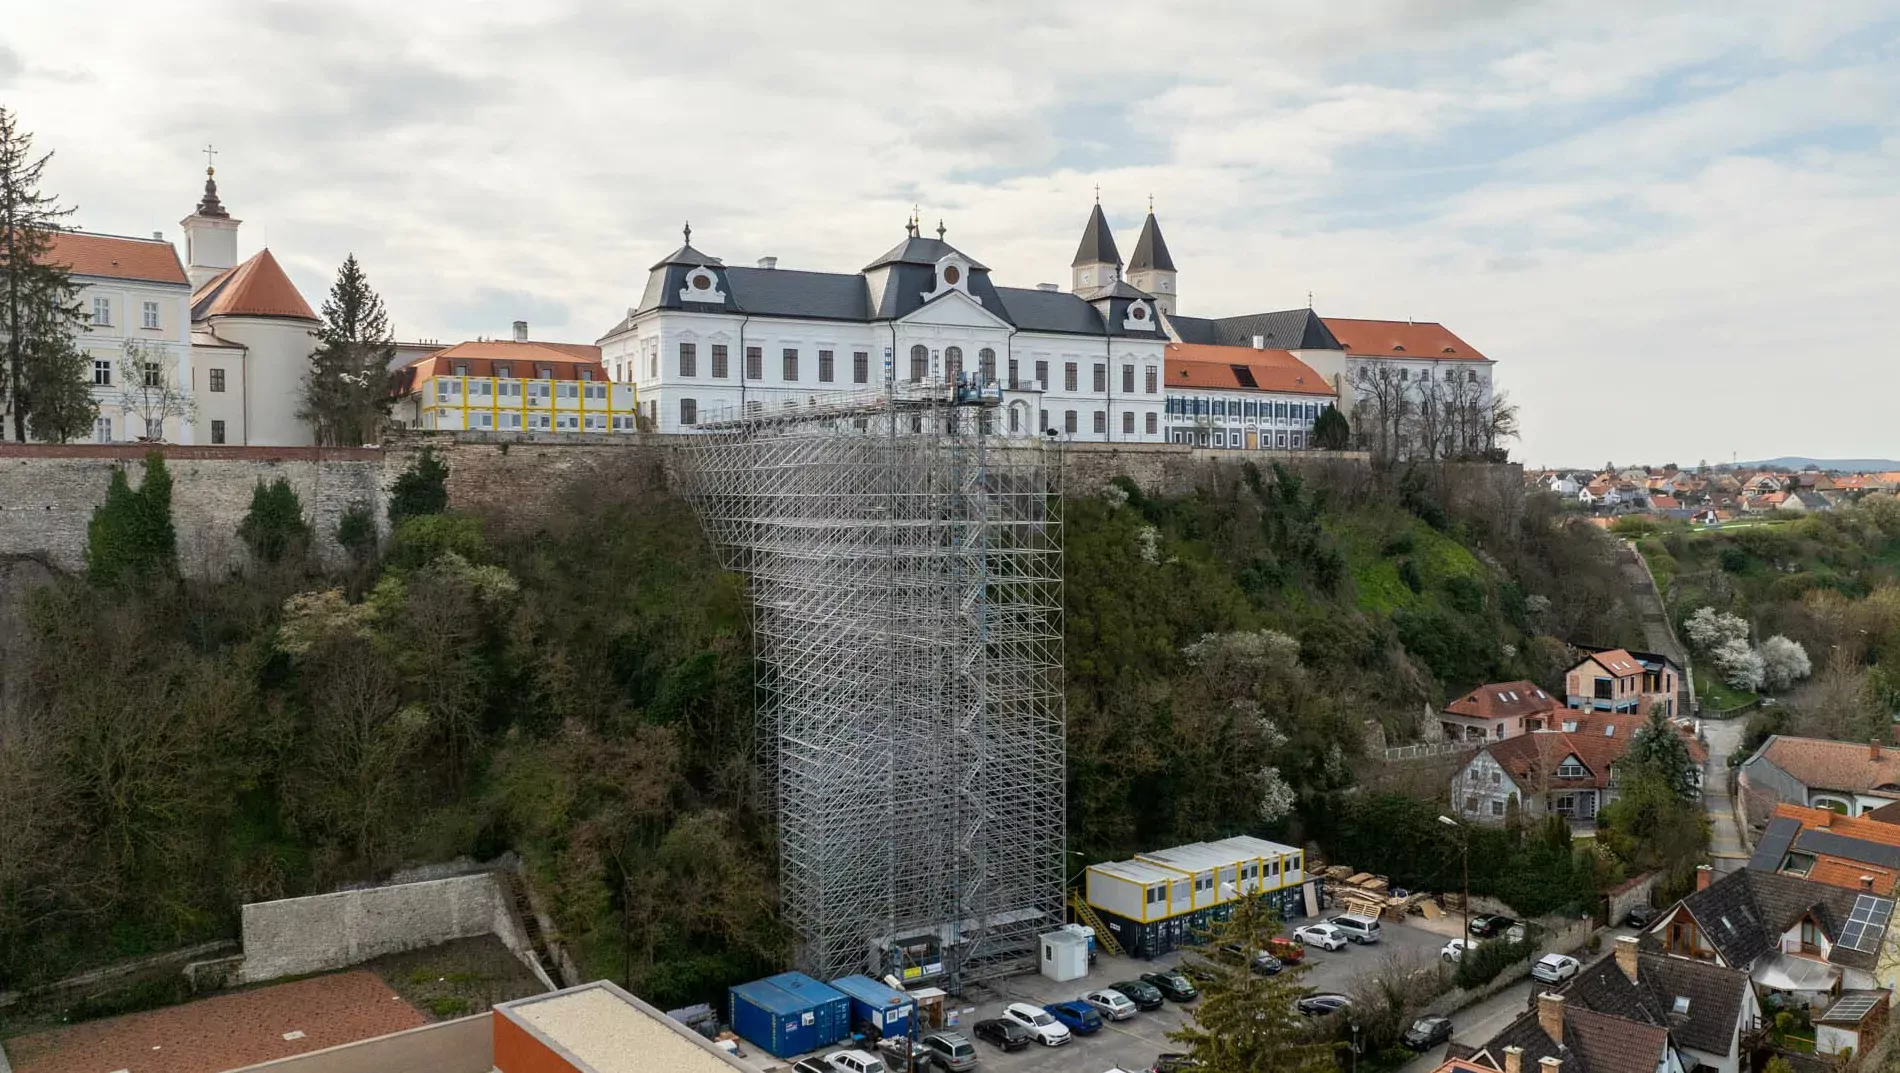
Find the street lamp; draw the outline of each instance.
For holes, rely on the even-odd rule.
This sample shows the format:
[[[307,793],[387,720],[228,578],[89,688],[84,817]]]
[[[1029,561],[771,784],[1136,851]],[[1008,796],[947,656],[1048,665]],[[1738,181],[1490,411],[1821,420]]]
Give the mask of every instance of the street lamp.
[[[1463,897],[1463,929],[1460,941],[1468,948],[1470,935],[1469,930],[1470,887],[1469,880],[1469,830],[1465,825],[1441,813],[1437,818],[1440,823],[1458,831],[1460,836],[1464,886]],[[1462,960],[1462,947],[1460,960]]]

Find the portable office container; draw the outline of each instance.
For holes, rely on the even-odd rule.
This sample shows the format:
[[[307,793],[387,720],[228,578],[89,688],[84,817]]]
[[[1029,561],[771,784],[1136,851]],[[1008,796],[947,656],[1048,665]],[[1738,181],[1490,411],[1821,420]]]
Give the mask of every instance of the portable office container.
[[[735,1033],[776,1057],[788,1058],[832,1044],[841,1038],[831,1027],[836,1014],[820,1019],[823,1002],[793,994],[766,981],[754,981],[729,988],[729,1018]]]
[[[1243,891],[1269,892],[1298,887],[1305,882],[1303,851],[1298,848],[1248,836],[1237,836],[1211,844],[1237,856],[1242,862],[1240,886]]]
[[[850,1020],[853,1025],[868,1024],[881,1037],[909,1036],[916,1004],[910,996],[863,975],[852,975],[833,980],[830,986],[848,997],[850,1004]]]
[[[1219,849],[1206,844],[1196,843],[1137,855],[1137,859],[1189,877],[1190,885],[1187,909],[1191,911],[1207,909],[1233,900],[1240,895],[1237,884],[1240,861],[1236,853]]]
[[[1166,918],[1189,909],[1191,901],[1188,882],[1176,873],[1136,860],[1092,865],[1085,872],[1085,895],[1087,903],[1096,910],[1113,914],[1127,921],[1143,923]]]
[[[808,1003],[815,1015],[821,1040],[818,1046],[827,1046],[851,1035],[850,999],[842,992],[806,974],[796,971],[783,973],[767,978],[766,982]]]
[[[1088,974],[1088,939],[1077,933],[1063,928],[1039,935],[1041,952],[1040,971],[1044,977],[1057,982],[1067,982],[1081,979]]]

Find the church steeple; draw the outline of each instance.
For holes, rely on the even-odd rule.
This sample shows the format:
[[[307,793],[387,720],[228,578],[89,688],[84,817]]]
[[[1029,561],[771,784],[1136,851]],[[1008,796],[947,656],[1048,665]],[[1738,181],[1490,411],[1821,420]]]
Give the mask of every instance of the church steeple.
[[[1098,199],[1085,226],[1084,232],[1072,265],[1074,290],[1079,293],[1111,286],[1119,280],[1122,261],[1113,239],[1111,231],[1100,204],[1098,191]]]
[[[1127,270],[1127,279],[1130,284],[1154,296],[1158,309],[1167,314],[1174,314],[1177,289],[1177,273],[1153,211],[1152,202]]]
[[[236,232],[242,221],[232,218],[220,201],[212,167],[208,166],[203,194],[193,213],[181,221],[186,237],[186,255],[188,276],[194,289],[236,264]]]

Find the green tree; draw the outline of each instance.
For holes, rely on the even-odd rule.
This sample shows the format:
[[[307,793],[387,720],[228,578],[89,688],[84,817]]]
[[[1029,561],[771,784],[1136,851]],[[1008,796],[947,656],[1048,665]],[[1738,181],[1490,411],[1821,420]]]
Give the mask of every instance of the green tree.
[[[1333,406],[1326,406],[1322,410],[1313,427],[1312,436],[1314,447],[1325,450],[1345,450],[1350,446],[1352,433],[1349,423],[1343,413]]]
[[[1168,1032],[1168,1038],[1183,1045],[1204,1073],[1330,1073],[1334,1068],[1331,1046],[1315,1039],[1310,1025],[1293,1004],[1309,991],[1297,983],[1304,966],[1292,966],[1277,975],[1263,976],[1252,972],[1247,958],[1216,956],[1207,962],[1199,1000],[1180,1029]],[[1249,898],[1237,902],[1231,917],[1210,929],[1206,949],[1217,951],[1230,947],[1249,952],[1266,949],[1268,940],[1280,932],[1277,916],[1261,899]]]
[[[446,483],[450,467],[436,456],[432,448],[425,446],[411,466],[398,476],[391,489],[388,510],[389,521],[394,528],[408,518],[442,513],[447,509],[448,495]]]
[[[135,492],[130,487],[124,468],[115,468],[110,479],[105,502],[94,511],[88,527],[87,574],[98,584],[136,583],[169,571],[175,565],[176,536],[171,514],[172,481],[162,455],[154,449],[146,454],[140,488]]]
[[[339,518],[335,534],[337,542],[360,564],[367,563],[375,553],[379,539],[376,520],[370,504],[359,500],[350,504]]]
[[[323,322],[317,333],[318,346],[312,354],[299,416],[312,424],[319,444],[359,446],[378,437],[392,403],[390,363],[394,355],[393,339],[382,300],[370,286],[353,253],[346,258],[322,308]]]
[[[1684,802],[1695,802],[1700,796],[1699,771],[1684,739],[1664,717],[1660,706],[1652,706],[1646,723],[1636,731],[1621,765],[1626,769],[1642,768],[1651,771]]]
[[[0,328],[6,347],[4,367],[0,367],[0,405],[11,412],[14,437],[23,442],[30,432],[36,437],[61,443],[90,429],[97,413],[88,388],[88,364],[72,342],[83,326],[77,295],[79,291],[66,266],[53,262],[54,236],[72,209],[59,207],[57,198],[39,191],[43,170],[53,154],[34,155],[31,135],[20,128],[15,114],[0,106]]]
[[[274,565],[287,555],[307,549],[311,536],[310,526],[304,519],[300,500],[286,478],[280,476],[271,483],[257,482],[249,510],[238,528],[238,534],[257,560]]]

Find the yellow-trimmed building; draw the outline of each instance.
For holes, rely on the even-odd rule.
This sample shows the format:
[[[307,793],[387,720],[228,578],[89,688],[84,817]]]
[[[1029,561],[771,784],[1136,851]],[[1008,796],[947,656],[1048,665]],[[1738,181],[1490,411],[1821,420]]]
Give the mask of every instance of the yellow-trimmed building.
[[[430,430],[621,434],[638,432],[636,385],[609,381],[597,346],[531,341],[468,341],[426,354],[397,371],[395,417],[411,428]]]
[[[1298,848],[1241,835],[1211,843],[1197,843],[1138,855],[1133,860],[1096,864],[1086,869],[1084,899],[1123,948],[1139,956],[1152,957],[1194,942],[1198,934],[1231,911],[1232,905],[1245,895],[1265,899],[1288,921],[1310,915],[1317,907],[1317,894],[1304,870],[1304,853]]]

